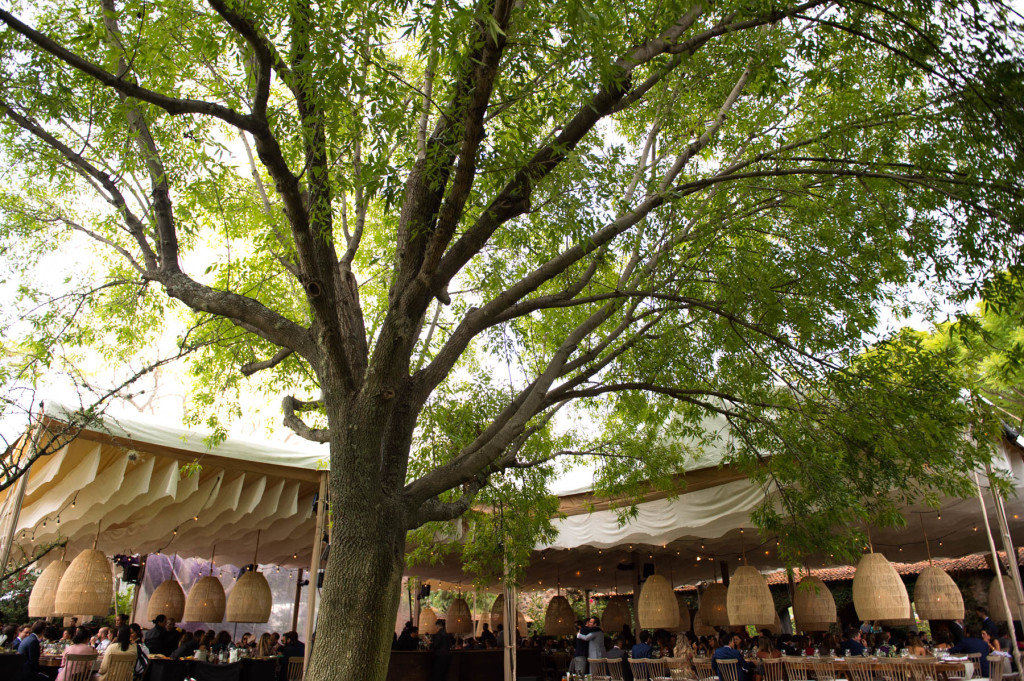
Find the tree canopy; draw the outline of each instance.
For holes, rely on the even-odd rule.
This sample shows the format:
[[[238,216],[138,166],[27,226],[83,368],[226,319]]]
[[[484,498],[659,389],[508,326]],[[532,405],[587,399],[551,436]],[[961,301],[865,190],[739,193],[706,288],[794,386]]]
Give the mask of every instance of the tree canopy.
[[[990,456],[985,442],[966,437],[992,427],[989,416],[961,399],[948,354],[895,352],[898,342],[863,352],[885,312],[902,313],[915,292],[963,301],[1020,259],[1022,102],[1019,16],[1001,2],[766,0],[589,2],[333,2],[56,0],[6,3],[0,12],[1,113],[0,257],[6,262],[3,381],[21,387],[50,370],[80,374],[85,348],[118,370],[115,387],[172,356],[189,364],[195,420],[238,416],[237,389],[281,400],[286,427],[331,447],[332,544],[310,678],[382,678],[408,532],[423,528],[419,544],[468,510],[480,550],[465,557],[484,569],[515,524],[535,538],[554,506],[544,490],[563,460],[597,456],[596,490],[631,500],[645,484],[667,485],[708,435],[701,426],[709,413],[729,420],[731,459],[765,484],[766,503],[755,519],[769,531],[781,531],[788,554],[848,546],[849,513],[869,522],[896,522],[895,503],[963,491],[966,471]],[[162,341],[171,318],[184,329],[171,351]]]

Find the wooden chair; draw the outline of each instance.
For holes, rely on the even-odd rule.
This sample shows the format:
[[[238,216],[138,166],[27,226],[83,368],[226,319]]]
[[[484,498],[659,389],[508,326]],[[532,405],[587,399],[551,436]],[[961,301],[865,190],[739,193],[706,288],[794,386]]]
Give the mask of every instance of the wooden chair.
[[[629,661],[634,681],[671,681],[665,662],[659,659],[630,659]]]
[[[617,659],[606,659],[608,671],[611,681],[625,681],[623,666],[623,658]]]
[[[910,672],[911,678],[915,681],[937,681],[937,660],[933,657],[908,657],[906,661],[910,668]]]
[[[698,681],[708,681],[717,677],[712,667],[712,662],[710,658],[694,657],[693,663]]]
[[[852,656],[846,658],[847,668],[847,675],[851,681],[874,681],[874,676],[872,668],[874,662],[868,658]]]
[[[600,658],[592,659],[588,658],[589,675],[593,681],[610,681],[610,676],[606,659]]]
[[[762,670],[762,674],[764,681],[785,681],[785,672],[783,662],[781,658],[768,658],[761,660]]]
[[[806,658],[791,656],[785,656],[782,658],[788,681],[807,681],[809,676],[810,664]]]
[[[135,657],[124,655],[118,655],[110,659],[104,681],[132,681],[135,667],[137,661]]]
[[[675,681],[695,681],[697,678],[694,668],[689,659],[685,657],[667,657],[663,659],[667,666],[669,677]]]
[[[739,661],[732,659],[718,659],[716,662],[717,669],[722,681],[739,681]]]
[[[836,665],[834,657],[820,657],[811,659],[812,668],[817,681],[846,681],[842,677],[837,675]]]
[[[63,676],[64,681],[90,681],[93,671],[93,664],[97,658],[97,654],[86,654],[82,655],[70,654],[65,657],[64,675]]]
[[[971,678],[981,678],[981,653],[968,653],[967,655],[968,661],[973,664],[973,668]]]
[[[896,659],[884,658],[880,659],[876,667],[876,675],[885,681],[912,681],[911,670],[909,663],[902,659]]]
[[[304,657],[289,657],[287,661],[286,681],[302,681],[304,670]]]
[[[1009,658],[1001,655],[990,655],[986,657],[988,662],[989,670],[988,680],[992,681],[1002,681],[1005,669],[1006,663]]]

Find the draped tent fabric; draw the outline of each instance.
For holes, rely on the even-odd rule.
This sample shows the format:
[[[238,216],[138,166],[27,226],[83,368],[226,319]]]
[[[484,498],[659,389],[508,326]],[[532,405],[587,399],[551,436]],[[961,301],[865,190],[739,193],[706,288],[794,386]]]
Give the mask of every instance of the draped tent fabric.
[[[67,537],[69,558],[90,547],[98,531],[97,547],[108,556],[166,552],[188,556],[215,557],[219,563],[250,564],[259,531],[262,562],[294,568],[309,566],[315,521],[313,499],[318,490],[319,468],[327,449],[291,448],[231,439],[209,449],[199,434],[131,419],[105,417],[53,454],[37,460],[30,471],[24,500],[15,531],[15,542],[28,551]],[[69,417],[68,408],[49,402],[44,415],[52,433],[64,427]],[[198,461],[201,470],[189,474],[182,466]]]

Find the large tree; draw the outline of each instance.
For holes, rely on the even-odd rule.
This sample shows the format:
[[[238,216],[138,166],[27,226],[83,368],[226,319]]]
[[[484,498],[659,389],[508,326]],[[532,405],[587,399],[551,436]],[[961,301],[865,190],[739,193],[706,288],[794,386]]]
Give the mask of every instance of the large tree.
[[[1020,255],[1021,55],[1014,12],[998,3],[938,3],[931,0],[712,0],[399,2],[6,0],[0,15],[3,257],[13,270],[47,272],[87,240],[102,257],[74,269],[60,286],[24,279],[5,307],[5,345],[17,351],[5,377],[14,383],[91,345],[110,363],[159,341],[161,321],[186,309],[191,327],[178,352],[192,356],[197,405],[212,409],[246,377],[267,395],[283,393],[284,424],[306,439],[329,443],[333,528],[316,647],[307,679],[383,679],[409,531],[456,519],[476,504],[499,510],[475,517],[477,539],[500,538],[538,512],[529,504],[562,456],[600,455],[596,483],[602,492],[628,492],[639,480],[667,480],[705,435],[701,419],[714,412],[730,421],[732,457],[765,483],[767,499],[757,521],[780,534],[790,554],[838,542],[851,517],[890,521],[900,500],[964,490],[962,471],[985,459],[982,413],[959,397],[944,354],[860,353],[882,310],[902,310],[909,290],[969,296],[993,269],[1012,266]]]

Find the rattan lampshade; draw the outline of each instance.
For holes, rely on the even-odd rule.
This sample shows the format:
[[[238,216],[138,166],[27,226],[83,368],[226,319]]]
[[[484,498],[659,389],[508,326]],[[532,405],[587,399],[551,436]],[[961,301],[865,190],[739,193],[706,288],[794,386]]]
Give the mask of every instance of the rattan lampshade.
[[[439,630],[437,623],[438,617],[436,612],[428,606],[421,609],[418,624],[419,634],[436,634]]]
[[[776,616],[773,598],[766,581],[759,571],[751,566],[740,566],[733,574],[727,592],[727,610],[730,625],[754,625],[759,628],[773,625]]]
[[[705,622],[700,610],[698,610],[693,619],[693,634],[699,637],[705,636],[713,636],[717,634],[716,629]]]
[[[602,615],[601,622],[603,630],[607,633],[611,633],[620,632],[624,625],[632,623],[632,616],[630,607],[626,598],[619,595],[615,595],[610,598]]]
[[[729,627],[729,621],[727,602],[727,587],[723,584],[715,582],[708,586],[701,598],[700,609],[704,623],[712,627]]]
[[[905,586],[893,566],[881,553],[868,553],[863,555],[856,569],[852,587],[853,599],[858,618],[862,620],[905,620],[910,609],[910,602]]]
[[[244,573],[235,584],[227,599],[225,619],[230,622],[257,623],[264,623],[269,622],[273,601],[270,587],[264,575],[258,571],[252,570]]]
[[[575,614],[569,602],[564,596],[556,595],[548,604],[545,615],[545,634],[552,636],[569,636],[576,633],[575,620]]]
[[[147,608],[147,619],[151,621],[161,614],[179,621],[183,619],[185,604],[185,594],[179,582],[173,578],[164,581],[156,588],[150,598]]]
[[[79,614],[104,616],[109,614],[113,600],[113,586],[112,565],[101,551],[93,549],[86,549],[71,562],[60,581],[55,594],[54,611],[59,614]]]
[[[880,620],[879,622],[883,627],[904,626],[910,626],[915,624],[916,622],[912,605],[909,605],[906,613],[900,618],[885,620]]]
[[[678,593],[676,595],[677,605],[679,612],[679,619],[675,631],[682,632],[691,631],[691,616],[688,605],[682,594]]]
[[[1002,579],[1007,599],[1011,604],[1015,601],[1013,581],[1007,576],[1001,576],[997,575],[992,581],[989,588],[988,597],[988,608],[992,619],[997,622],[1006,622],[1009,620],[997,580]],[[1019,615],[1015,612],[1012,619],[1015,621],[1020,621]]]
[[[225,593],[223,587],[218,579],[212,576],[207,576],[199,579],[193,584],[187,596],[183,616],[183,621],[192,622],[218,623],[224,621],[226,602]]]
[[[58,560],[49,564],[38,577],[30,594],[28,605],[28,613],[29,617],[49,618],[53,615],[57,614],[54,607],[56,592],[59,584],[70,563],[63,560]]]
[[[505,598],[504,594],[499,594],[492,605],[490,612],[490,621],[492,631],[496,630],[498,626],[503,624],[504,620],[504,610]]]
[[[827,631],[837,619],[837,612],[834,599],[826,584],[816,577],[809,576],[804,577],[796,588],[793,603],[793,611],[797,626],[801,630],[806,632],[815,631]]]
[[[916,582],[914,603],[918,614],[922,619],[928,620],[939,619],[946,620],[963,619],[965,610],[962,594],[952,579],[942,568],[935,566],[929,566],[920,573]]]
[[[466,600],[461,597],[457,597],[449,606],[445,620],[446,624],[446,630],[452,634],[473,634],[473,620],[470,608]]]
[[[674,591],[671,585],[665,577],[657,573],[647,578],[641,590],[638,605],[638,623],[641,629],[669,629],[678,625],[679,619],[679,610]]]

